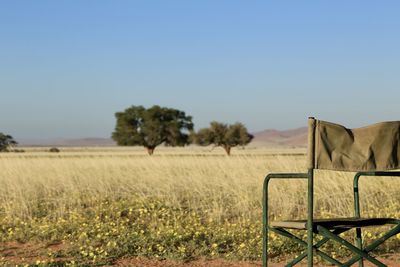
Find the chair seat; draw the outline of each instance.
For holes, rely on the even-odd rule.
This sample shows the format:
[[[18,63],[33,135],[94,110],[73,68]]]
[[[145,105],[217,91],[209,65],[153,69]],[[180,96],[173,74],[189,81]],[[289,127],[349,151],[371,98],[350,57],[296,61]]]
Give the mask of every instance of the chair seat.
[[[400,224],[400,220],[391,218],[357,218],[353,217],[351,218],[346,218],[324,219],[314,219],[314,227],[319,225],[326,228],[330,229],[339,228],[352,228],[361,227],[376,226],[388,224]],[[279,221],[271,222],[270,226],[273,228],[277,228],[300,229],[307,229],[307,220],[289,220],[287,221]]]

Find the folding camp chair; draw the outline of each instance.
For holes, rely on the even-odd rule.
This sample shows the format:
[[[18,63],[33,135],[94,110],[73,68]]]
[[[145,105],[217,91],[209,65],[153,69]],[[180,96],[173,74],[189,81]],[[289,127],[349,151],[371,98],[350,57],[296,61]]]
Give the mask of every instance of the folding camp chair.
[[[400,171],[387,171],[389,170],[400,169],[400,121],[380,123],[357,129],[348,129],[340,125],[309,118],[308,125],[308,138],[307,173],[272,173],[267,175],[264,181],[263,194],[263,266],[267,267],[268,261],[268,231],[272,231],[278,234],[291,239],[304,247],[305,251],[285,266],[294,266],[306,257],[309,267],[313,265],[313,256],[317,255],[336,266],[350,266],[357,262],[362,266],[364,259],[377,266],[387,266],[369,254],[373,250],[388,239],[400,232],[400,219],[388,218],[362,218],[360,211],[358,183],[360,176],[400,176]],[[314,205],[314,173],[315,169],[322,169],[336,171],[352,171],[356,172],[354,179],[354,217],[334,219],[314,219],[313,211]],[[271,179],[308,179],[307,220],[276,221],[269,224],[268,219],[268,184]],[[335,241],[346,247],[356,255],[344,263],[322,251],[320,247],[330,240]],[[362,228],[369,226],[380,226],[390,224],[394,227],[367,246],[362,245]],[[356,245],[352,244],[338,235],[355,228],[356,230]],[[305,241],[285,229],[307,230],[307,240]],[[320,240],[314,243],[314,234],[322,236]]]

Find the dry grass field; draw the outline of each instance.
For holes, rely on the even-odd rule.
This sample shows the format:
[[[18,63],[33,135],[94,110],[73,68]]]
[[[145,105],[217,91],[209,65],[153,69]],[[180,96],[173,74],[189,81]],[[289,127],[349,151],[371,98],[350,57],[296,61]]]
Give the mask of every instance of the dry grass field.
[[[142,257],[154,259],[186,260],[222,258],[232,260],[259,260],[261,256],[261,198],[263,177],[270,172],[305,172],[305,155],[302,149],[283,150],[251,149],[234,150],[232,156],[228,157],[219,149],[210,150],[197,148],[175,149],[158,148],[153,156],[148,156],[143,149],[109,148],[87,149],[81,148],[62,149],[61,153],[49,153],[36,149],[29,149],[24,153],[4,153],[0,155],[0,264],[34,264],[41,266],[111,264],[125,257]],[[352,182],[353,173],[334,174],[318,170],[315,183],[316,216],[353,216]],[[391,216],[400,217],[400,180],[393,178],[363,178],[361,184],[362,212],[368,216]],[[273,181],[270,186],[271,198],[271,218],[305,218],[306,185],[304,181]],[[298,245],[287,243],[274,235],[270,238],[274,240],[270,253],[277,261],[292,250],[299,251]],[[400,235],[381,249],[381,253],[389,253],[400,246]],[[364,233],[367,240],[376,237],[373,229]],[[343,249],[340,256],[348,256]]]

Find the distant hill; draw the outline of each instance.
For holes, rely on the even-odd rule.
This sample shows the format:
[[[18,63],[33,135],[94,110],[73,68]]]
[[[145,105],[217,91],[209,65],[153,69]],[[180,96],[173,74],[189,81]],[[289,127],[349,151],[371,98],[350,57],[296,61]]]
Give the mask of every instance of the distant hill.
[[[74,147],[107,146],[115,146],[116,144],[112,139],[108,138],[96,138],[92,137],[94,138],[88,138],[66,139],[47,139],[25,140],[16,140],[18,141],[20,146],[53,146],[70,147]]]
[[[117,144],[110,138],[84,138],[80,139],[68,139],[64,140],[63,145],[66,146],[114,146]]]
[[[254,133],[253,132],[254,138],[252,142],[252,145],[259,145],[273,147],[307,147],[307,136],[308,132],[307,127],[302,127],[300,128],[280,131],[278,130],[270,129]]]
[[[301,128],[279,131],[280,130],[269,129],[254,133],[253,132],[254,138],[250,146],[278,147],[306,147],[307,143],[307,127],[301,127]],[[98,138],[93,137],[89,138],[65,139],[54,139],[32,140],[17,140],[21,146],[49,146],[72,147],[115,146],[117,144],[110,138]]]

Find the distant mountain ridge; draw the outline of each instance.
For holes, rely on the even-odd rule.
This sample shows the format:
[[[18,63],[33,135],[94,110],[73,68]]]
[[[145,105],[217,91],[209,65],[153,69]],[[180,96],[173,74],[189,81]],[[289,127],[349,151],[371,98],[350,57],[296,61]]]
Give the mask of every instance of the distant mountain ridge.
[[[262,131],[253,133],[254,138],[251,144],[253,146],[278,147],[306,147],[307,143],[307,127],[295,128],[297,129],[281,130],[269,129]],[[50,146],[73,147],[77,147],[112,146],[116,146],[116,143],[110,138],[102,138],[91,137],[87,138],[65,139],[59,139],[25,140],[17,140],[21,146]]]
[[[102,138],[90,137],[88,138],[65,139],[57,138],[59,139],[43,139],[27,140],[29,139],[24,140],[20,140],[19,143],[20,146],[50,146],[73,147],[84,147],[89,146],[87,147],[98,146],[116,146],[116,143],[110,138]]]
[[[253,145],[260,145],[272,147],[307,147],[307,137],[308,131],[307,127],[302,127],[300,128],[292,129],[279,131],[279,130],[270,129],[254,133]]]

